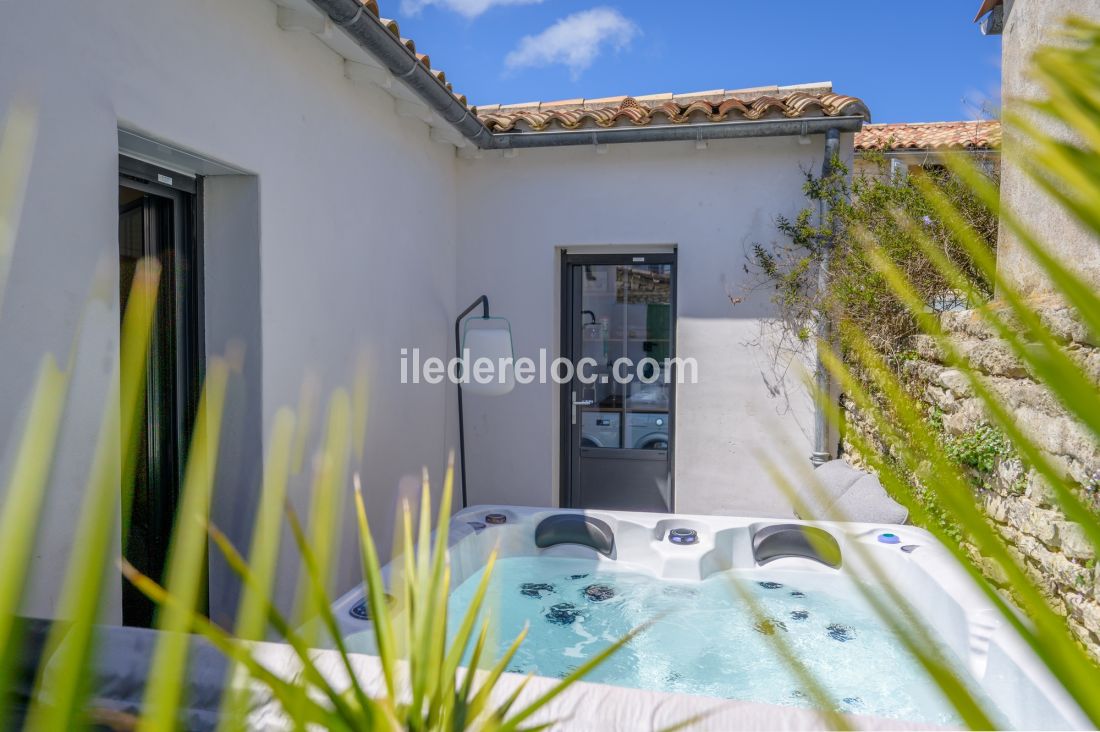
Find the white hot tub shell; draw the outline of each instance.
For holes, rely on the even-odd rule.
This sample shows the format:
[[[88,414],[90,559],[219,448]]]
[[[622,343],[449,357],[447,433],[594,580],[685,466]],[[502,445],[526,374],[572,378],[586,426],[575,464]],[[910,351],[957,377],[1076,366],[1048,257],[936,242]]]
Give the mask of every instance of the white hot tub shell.
[[[452,588],[483,568],[490,552],[496,547],[501,557],[573,557],[601,563],[614,563],[615,568],[669,580],[699,581],[720,572],[763,573],[781,569],[828,574],[847,573],[867,579],[864,562],[873,561],[910,602],[913,614],[937,634],[976,681],[1003,719],[1017,729],[1088,729],[1092,726],[1060,685],[949,552],[929,532],[908,526],[799,521],[753,517],[693,516],[594,510],[589,511],[503,506],[475,506],[452,516],[449,539]],[[839,569],[802,556],[782,556],[758,565],[753,549],[753,537],[760,529],[779,524],[822,528],[836,540],[843,560]],[[536,527],[545,519],[558,515],[589,516],[605,523],[614,535],[614,546],[607,555],[587,545],[564,542],[543,548],[536,545]],[[364,593],[358,587],[334,602],[334,611],[345,636],[359,635],[372,628],[362,612]],[[688,545],[669,542],[669,531],[674,528],[694,529],[698,542]],[[878,537],[886,532],[898,536],[897,544],[883,544]],[[776,707],[776,714],[795,720],[794,710]],[[503,524],[485,521],[491,513],[504,517]],[[383,569],[387,582],[392,564]]]

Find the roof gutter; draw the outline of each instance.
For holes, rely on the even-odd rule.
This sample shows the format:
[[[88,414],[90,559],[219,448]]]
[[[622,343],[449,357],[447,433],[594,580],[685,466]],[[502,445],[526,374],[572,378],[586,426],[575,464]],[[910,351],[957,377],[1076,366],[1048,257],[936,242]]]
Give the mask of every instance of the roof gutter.
[[[848,132],[858,131],[863,123],[871,121],[868,110],[864,107],[856,115],[786,119],[747,120],[716,123],[537,132],[494,133],[405,47],[360,0],[309,0],[358,45],[379,60],[391,74],[409,87],[444,120],[480,149],[508,149],[683,140],[701,140],[773,136],[822,134],[831,129]]]
[[[418,60],[415,54],[401,43],[364,4],[357,0],[310,0],[316,7],[330,18],[333,23],[343,29],[352,40],[380,61],[392,75],[412,89],[424,102],[465,137],[481,148],[490,147],[492,134],[479,119]]]
[[[619,143],[723,139],[752,137],[823,134],[830,130],[857,132],[867,118],[859,114],[846,116],[751,120],[696,124],[619,127],[600,129],[549,131],[533,133],[492,133],[492,147],[496,149],[509,149]]]
[[[855,156],[880,154],[884,156],[895,157],[932,158],[951,156],[966,155],[980,156],[985,155],[1000,155],[1000,147],[974,147],[970,148],[956,148],[934,149],[935,148],[886,150],[880,149],[854,149]]]

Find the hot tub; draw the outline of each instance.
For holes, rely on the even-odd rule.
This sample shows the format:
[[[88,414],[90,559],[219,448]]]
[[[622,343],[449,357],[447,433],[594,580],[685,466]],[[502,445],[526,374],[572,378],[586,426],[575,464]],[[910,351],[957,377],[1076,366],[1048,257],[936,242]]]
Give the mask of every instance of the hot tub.
[[[503,648],[529,623],[529,634],[509,671],[548,677],[562,677],[593,653],[637,625],[653,620],[653,625],[586,680],[647,690],[795,707],[812,706],[811,696],[777,653],[775,635],[803,661],[842,713],[935,726],[957,726],[960,719],[870,605],[857,583],[887,602],[885,591],[865,583],[869,574],[859,569],[869,557],[888,575],[913,612],[933,632],[943,652],[1001,725],[1025,729],[1087,729],[1090,725],[1068,696],[945,549],[925,530],[902,526],[479,505],[456,514],[451,521],[452,618],[462,617],[492,547],[500,548],[488,604],[497,620],[497,641]],[[333,606],[351,651],[374,653],[374,642],[361,588],[341,597]]]

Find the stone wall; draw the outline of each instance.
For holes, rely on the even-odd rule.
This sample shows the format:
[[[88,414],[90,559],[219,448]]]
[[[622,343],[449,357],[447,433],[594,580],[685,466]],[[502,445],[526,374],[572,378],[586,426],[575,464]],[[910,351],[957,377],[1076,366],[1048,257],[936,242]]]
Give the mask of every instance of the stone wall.
[[[975,488],[991,520],[1007,540],[1009,547],[1066,619],[1073,634],[1100,660],[1100,570],[1093,550],[1078,524],[1066,520],[1042,477],[1025,467],[990,422],[981,401],[972,395],[966,375],[946,364],[932,337],[920,335],[913,339],[914,358],[904,364],[909,390],[928,407],[931,424],[942,430],[944,445],[975,442],[975,436],[987,437],[987,452],[992,458],[989,470],[971,469]],[[1058,470],[1070,479],[1085,502],[1100,511],[1100,447],[1085,428],[1071,418],[1051,394],[1032,379],[1005,343],[996,337],[976,312],[946,313],[942,322],[971,366],[984,373],[988,384],[1015,416],[1018,425],[1042,447]],[[1100,350],[1068,309],[1053,301],[1035,303],[1043,321],[1064,344],[1065,351],[1081,364],[1094,382],[1100,386]],[[856,431],[883,448],[867,420],[846,402],[846,431]],[[995,565],[981,556],[974,547],[964,545],[994,584],[1008,590]],[[846,440],[843,448],[853,462],[860,461]]]

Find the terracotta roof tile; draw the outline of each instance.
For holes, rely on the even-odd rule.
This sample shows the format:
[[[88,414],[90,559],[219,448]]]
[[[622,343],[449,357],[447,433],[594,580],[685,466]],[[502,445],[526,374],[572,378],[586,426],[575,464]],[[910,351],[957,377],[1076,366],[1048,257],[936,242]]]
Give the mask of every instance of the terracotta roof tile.
[[[400,30],[399,25],[396,20],[386,18],[378,16],[379,22],[391,32],[396,37],[400,38]]]
[[[364,9],[370,13],[403,45],[412,52],[421,64],[430,71],[435,78],[464,106],[469,106],[465,95],[455,93],[452,85],[446,81],[446,77],[442,70],[432,68],[430,58],[427,54],[417,53],[415,41],[401,36],[398,21],[381,16],[377,0],[359,0]]]
[[[707,98],[722,98],[725,94],[725,90],[719,89],[682,94],[674,94],[670,97],[675,101],[679,102],[692,101],[696,99]]]
[[[985,150],[1000,148],[1001,141],[1001,125],[999,121],[980,120],[971,121],[894,124],[866,124],[855,137],[855,150],[860,151]]]
[[[866,114],[866,108],[860,99],[833,93],[829,82],[802,85],[759,87],[735,90],[716,89],[684,94],[661,93],[634,97],[622,96],[502,105],[498,104],[470,108],[492,132],[541,131],[557,126],[572,130],[586,126],[611,127],[618,125],[687,124],[782,117],[836,116],[846,114]],[[430,56],[417,52],[414,40],[401,37],[398,21],[380,16],[378,0],[360,0],[365,10],[370,13],[431,72],[434,77],[464,105],[468,105],[466,97],[455,92],[441,69],[432,69]]]
[[[865,113],[865,106],[858,98],[833,93],[827,83],[794,87],[763,87],[741,90],[715,90],[675,95],[668,93],[631,97],[610,97],[589,100],[581,99],[512,105],[492,105],[475,108],[480,118],[492,132],[538,132],[556,128],[572,130],[587,127],[612,127],[620,125],[679,124],[709,123],[738,120],[756,120],[771,117],[791,118]]]
[[[628,97],[621,95],[619,96],[615,96],[584,100],[583,106],[590,107],[595,107],[613,105],[618,105]]]
[[[582,106],[584,102],[583,98],[576,98],[578,99],[562,100],[556,102],[544,103],[542,107],[566,107],[564,108]]]

